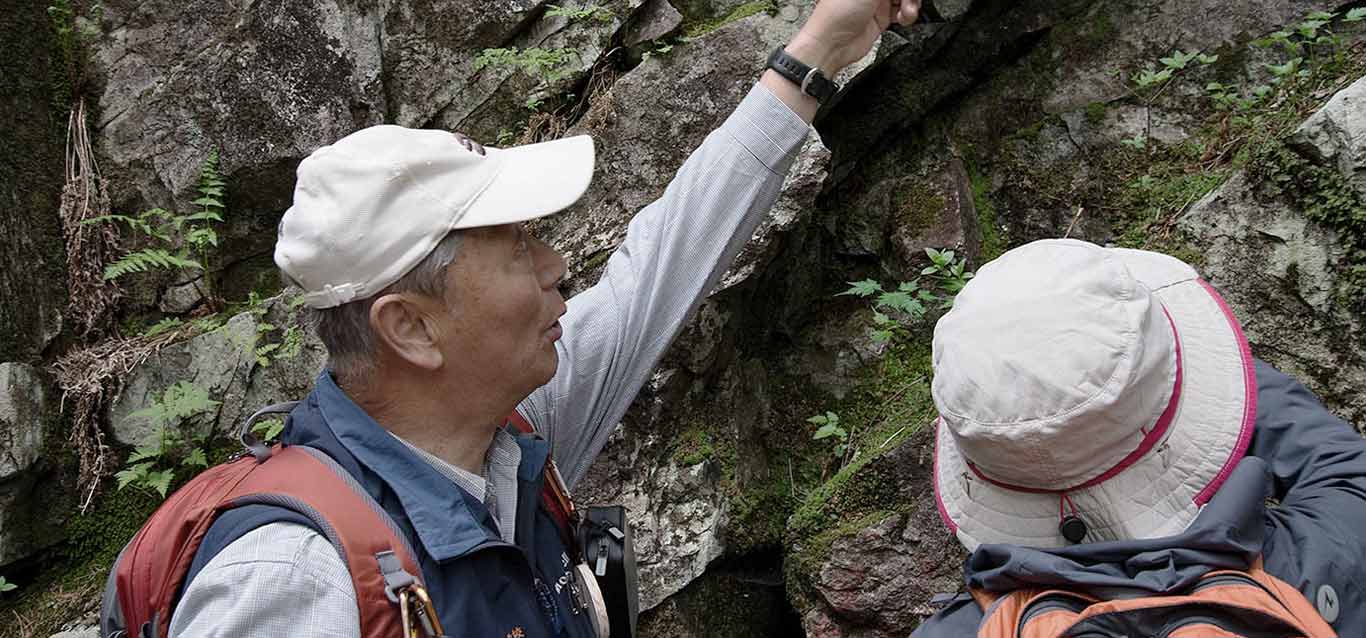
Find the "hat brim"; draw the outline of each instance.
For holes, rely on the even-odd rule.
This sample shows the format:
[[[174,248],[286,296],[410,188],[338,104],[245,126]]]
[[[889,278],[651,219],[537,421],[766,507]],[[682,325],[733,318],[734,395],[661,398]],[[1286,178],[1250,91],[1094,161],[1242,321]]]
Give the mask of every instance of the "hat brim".
[[[1256,408],[1255,370],[1249,347],[1240,325],[1219,294],[1183,262],[1154,252],[1111,249],[1166,308],[1179,338],[1183,381],[1177,410],[1164,441],[1154,446],[1152,451],[1097,485],[1068,492],[1066,498],[1089,527],[1085,542],[1163,537],[1183,532],[1244,456],[1253,431]],[[986,542],[1048,548],[1068,545],[1059,529],[1061,494],[1050,492],[1022,492],[998,486],[975,476],[961,455],[942,420],[936,421],[935,491],[941,517],[969,551]]]
[[[486,153],[499,162],[498,172],[465,212],[451,225],[451,230],[492,226],[526,221],[556,213],[572,205],[585,193],[591,182],[595,164],[595,148],[591,136],[581,135],[551,141],[504,149],[487,148]]]

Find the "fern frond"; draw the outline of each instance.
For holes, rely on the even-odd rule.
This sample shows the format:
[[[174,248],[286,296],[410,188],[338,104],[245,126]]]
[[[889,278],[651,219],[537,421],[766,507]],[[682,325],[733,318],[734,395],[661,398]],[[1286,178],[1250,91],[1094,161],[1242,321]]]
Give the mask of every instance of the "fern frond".
[[[126,254],[105,267],[104,278],[107,282],[132,273],[140,273],[158,269],[165,270],[171,270],[179,268],[191,269],[202,269],[200,263],[180,255],[175,255],[164,249],[152,248],[147,248]]]

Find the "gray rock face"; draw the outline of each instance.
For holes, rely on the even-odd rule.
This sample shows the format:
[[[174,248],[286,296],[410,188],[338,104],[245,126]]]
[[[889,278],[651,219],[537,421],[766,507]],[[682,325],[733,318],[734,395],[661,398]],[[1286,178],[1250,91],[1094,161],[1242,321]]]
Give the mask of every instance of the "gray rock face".
[[[1334,166],[1357,189],[1366,194],[1366,76],[1337,94],[1322,108],[1305,121],[1295,132],[1291,140],[1303,153],[1325,165]]]
[[[99,140],[110,182],[120,186],[114,202],[133,200],[163,206],[181,203],[198,176],[199,167],[211,150],[219,149],[223,174],[253,174],[257,192],[238,203],[282,210],[292,189],[293,166],[311,151],[361,127],[380,122],[387,110],[380,74],[381,36],[376,5],[314,1],[279,3],[155,3],[117,1],[104,3],[104,31],[94,59],[105,84],[100,100]]]
[[[154,440],[158,430],[151,421],[133,414],[160,399],[167,388],[181,381],[187,381],[207,391],[220,405],[206,413],[189,418],[178,427],[190,434],[231,433],[257,408],[282,401],[302,399],[325,362],[325,351],[311,330],[295,327],[295,337],[285,338],[278,332],[298,323],[278,297],[264,318],[248,313],[239,314],[218,329],[163,348],[132,371],[109,410],[109,417],[115,439],[125,445],[140,445]],[[265,355],[268,365],[262,365],[256,350],[270,343],[281,343],[281,347]],[[279,329],[266,335],[260,330],[263,319]]]
[[[1336,267],[1345,249],[1331,230],[1311,221],[1292,205],[1259,197],[1253,184],[1240,174],[1193,206],[1180,224],[1204,250],[1203,275],[1220,290],[1243,326],[1255,354],[1303,382],[1350,422],[1366,424],[1366,401],[1359,389],[1366,386],[1366,349],[1361,346],[1366,330],[1361,317],[1351,312],[1337,296],[1338,276]]]
[[[18,363],[2,363],[0,367],[0,481],[4,481],[30,468],[40,455],[44,439],[44,433],[49,415],[45,412],[46,390],[37,370],[30,366]]]
[[[0,367],[0,566],[11,564],[61,540],[56,523],[64,516],[66,504],[60,483],[50,480],[51,464],[41,464],[46,437],[56,419],[52,404],[52,395],[46,379],[36,368],[22,363],[2,363]]]
[[[887,513],[863,529],[848,532],[833,539],[828,557],[812,576],[819,602],[804,612],[802,622],[808,638],[860,637],[865,638],[898,638],[906,636],[926,617],[935,612],[927,603],[937,593],[958,591],[961,586],[961,566],[966,553],[940,521],[931,483],[933,432],[927,427],[859,471],[891,479],[884,489],[897,495],[889,501],[896,503],[899,511]]]
[[[675,32],[683,23],[683,17],[668,0],[646,0],[624,28],[622,42],[624,46],[633,47],[645,42],[663,38]]]

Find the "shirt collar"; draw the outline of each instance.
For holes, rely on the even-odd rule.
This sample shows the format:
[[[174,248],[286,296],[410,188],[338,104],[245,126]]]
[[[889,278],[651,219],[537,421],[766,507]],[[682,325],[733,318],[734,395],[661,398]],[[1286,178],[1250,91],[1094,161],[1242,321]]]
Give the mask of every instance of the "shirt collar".
[[[462,555],[489,540],[498,540],[480,522],[480,518],[470,507],[461,491],[450,489],[450,481],[391,435],[361,408],[337,385],[328,371],[324,371],[317,380],[314,391],[324,419],[339,441],[360,463],[379,476],[395,493],[426,551],[438,562]]]

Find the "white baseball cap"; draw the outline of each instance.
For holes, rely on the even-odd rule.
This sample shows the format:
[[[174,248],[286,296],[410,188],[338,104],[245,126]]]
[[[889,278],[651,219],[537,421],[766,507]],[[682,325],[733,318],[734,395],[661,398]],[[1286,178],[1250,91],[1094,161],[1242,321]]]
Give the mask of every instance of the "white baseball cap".
[[[505,149],[487,148],[484,156],[467,148],[450,132],[381,125],[360,130],[312,153],[299,165],[293,203],[281,220],[274,256],[277,266],[304,290],[303,303],[315,308],[326,308],[369,297],[389,286],[422,261],[451,230],[521,222],[558,212],[576,202],[589,186],[594,168],[594,144],[588,135]]]
[[[1102,247],[1075,240],[1044,240],[1020,247],[983,266],[934,329],[932,393],[938,412],[934,484],[941,517],[969,550],[987,542],[1054,548],[1070,543],[1060,524],[1067,516],[1079,518],[1084,542],[1163,537],[1184,531],[1243,457],[1252,434],[1256,411],[1256,384],[1252,357],[1239,324],[1216,291],[1187,264],[1160,253]]]

